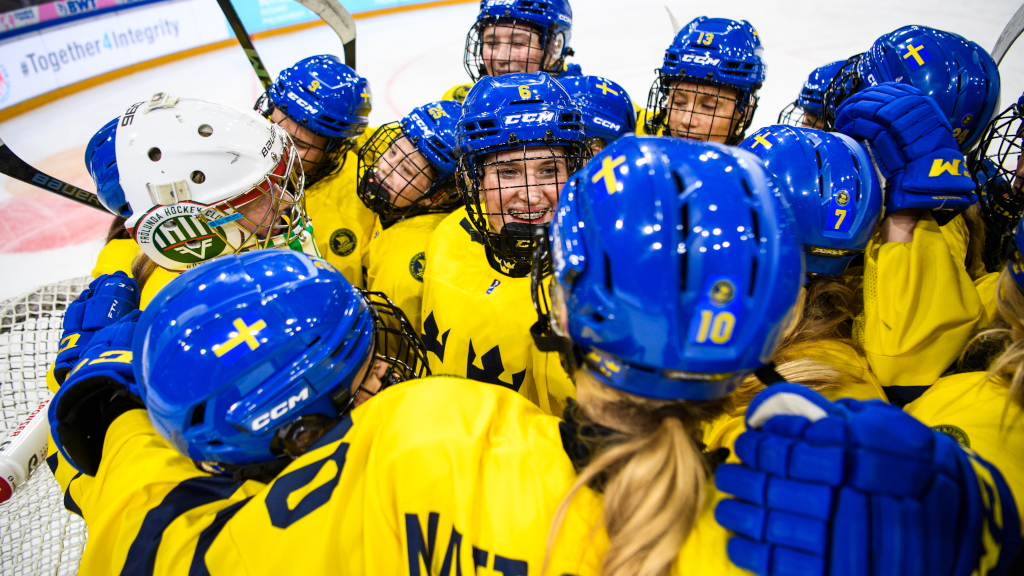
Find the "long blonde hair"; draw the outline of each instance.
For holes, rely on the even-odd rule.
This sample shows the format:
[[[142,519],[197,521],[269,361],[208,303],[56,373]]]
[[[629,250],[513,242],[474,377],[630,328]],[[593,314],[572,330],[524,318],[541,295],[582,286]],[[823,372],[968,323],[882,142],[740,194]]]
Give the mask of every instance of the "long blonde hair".
[[[807,358],[808,353],[816,346],[827,340],[847,348],[847,354],[864,355],[863,347],[852,337],[853,318],[864,308],[860,293],[841,278],[817,278],[812,280],[802,289],[795,308],[793,318],[772,358],[776,370],[787,382],[798,383],[819,392],[835,389],[849,383],[849,375],[831,366]],[[766,387],[752,374],[733,395],[734,415],[743,412],[756,395]]]
[[[595,441],[592,452],[595,456],[582,471],[556,511],[549,532],[544,567],[546,571],[560,529],[575,494],[589,483],[600,482],[604,492],[603,521],[609,540],[609,547],[603,559],[601,574],[605,576],[659,576],[667,574],[703,508],[709,471],[696,439],[701,423],[711,421],[725,411],[729,399],[695,402],[661,401],[634,396],[600,384],[586,370],[576,373],[577,395],[584,422],[588,421],[616,430],[613,434]]]
[[[971,351],[980,347],[994,351],[998,354],[989,365],[987,377],[989,381],[997,382],[1009,387],[1011,399],[1024,407],[1024,296],[1007,267],[1013,265],[1012,260],[1001,273],[997,288],[997,303],[998,315],[992,326],[976,335],[967,346],[961,360]]]
[[[133,262],[131,268],[131,273],[137,284],[140,290],[145,286],[149,279],[159,266],[143,252],[139,252]]]

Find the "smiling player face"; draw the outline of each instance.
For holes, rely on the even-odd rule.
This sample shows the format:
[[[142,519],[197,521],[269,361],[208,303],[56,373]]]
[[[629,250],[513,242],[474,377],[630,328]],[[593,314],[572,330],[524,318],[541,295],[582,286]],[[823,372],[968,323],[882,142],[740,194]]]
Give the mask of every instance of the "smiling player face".
[[[684,81],[680,81],[672,86],[669,99],[667,123],[669,135],[697,141],[726,142],[736,124],[740,119],[737,110],[737,91],[732,88]]]
[[[492,232],[500,233],[506,223],[513,222],[529,224],[542,224],[551,220],[561,187],[569,176],[568,167],[563,148],[558,146],[552,147],[541,146],[502,151],[484,156],[482,170],[481,193]]]
[[[377,174],[383,187],[389,195],[389,202],[398,208],[407,207],[422,197],[436,181],[436,171],[406,137],[402,136],[394,141],[388,149],[379,159],[377,165]]]
[[[543,56],[543,51],[540,34],[525,24],[494,24],[483,29],[481,37],[481,55],[488,74],[495,76],[512,73],[533,73],[540,70]]]

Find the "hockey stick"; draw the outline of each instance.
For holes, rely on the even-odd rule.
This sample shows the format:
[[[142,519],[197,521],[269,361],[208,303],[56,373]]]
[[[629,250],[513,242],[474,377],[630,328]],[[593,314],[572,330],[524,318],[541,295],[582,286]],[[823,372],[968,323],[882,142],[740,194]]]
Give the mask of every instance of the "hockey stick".
[[[301,4],[315,13],[335,31],[343,43],[345,64],[356,70],[356,32],[355,23],[352,17],[338,0],[296,0]]]
[[[249,60],[265,91],[269,91],[270,86],[272,82],[269,75],[237,13],[231,4],[231,0],[216,0]]]
[[[678,34],[681,29],[681,26],[673,13],[670,8],[666,4],[665,8],[668,13],[673,30],[674,35]]]
[[[999,65],[1012,45],[1024,31],[1024,5],[1023,3],[1010,20],[1000,35],[991,54],[997,65]]]
[[[40,171],[28,164],[15,154],[4,142],[0,139],[0,173],[51,192],[60,194],[69,199],[84,205],[109,213],[100,203],[96,194],[71,185]]]

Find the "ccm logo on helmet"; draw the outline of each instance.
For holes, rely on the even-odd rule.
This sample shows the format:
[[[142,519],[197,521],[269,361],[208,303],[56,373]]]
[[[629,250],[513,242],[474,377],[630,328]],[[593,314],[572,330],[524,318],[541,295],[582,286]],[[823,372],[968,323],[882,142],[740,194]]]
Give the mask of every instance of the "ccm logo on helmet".
[[[517,124],[536,123],[546,122],[554,120],[554,112],[543,112],[539,113],[516,114],[507,116],[504,119],[505,126]]]
[[[605,127],[617,132],[621,129],[621,125],[617,124],[599,116],[594,116],[593,121],[596,125]]]
[[[309,398],[309,389],[307,385],[297,395],[289,397],[287,401],[282,402],[268,411],[256,417],[251,426],[253,431],[258,431],[271,423],[271,421],[281,418],[291,410],[299,403]]]
[[[696,64],[715,66],[719,64],[721,60],[713,58],[707,55],[702,55],[698,56],[691,54],[685,54],[679,59],[683,62],[692,62]]]
[[[318,111],[311,105],[293,92],[289,90],[288,97],[295,102],[309,114],[316,115]]]

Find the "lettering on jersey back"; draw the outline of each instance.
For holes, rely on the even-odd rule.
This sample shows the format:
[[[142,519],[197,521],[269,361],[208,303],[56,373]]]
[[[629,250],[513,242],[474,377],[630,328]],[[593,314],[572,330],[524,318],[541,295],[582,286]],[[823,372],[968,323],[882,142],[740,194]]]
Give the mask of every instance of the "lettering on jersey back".
[[[447,341],[450,331],[450,329],[441,334],[433,313],[432,311],[424,321],[424,331],[422,338],[425,347],[428,352],[433,352],[442,363],[444,360],[444,354]]]
[[[438,512],[429,512],[427,520],[427,531],[425,537],[419,515],[409,513],[405,514],[408,568],[410,576],[433,575],[432,567],[435,550],[437,550],[437,535],[440,516]],[[492,555],[486,550],[473,546],[472,551],[475,573],[479,573],[480,568],[487,569],[491,558],[493,558],[492,570],[505,576],[528,576],[528,563],[523,560],[507,558],[497,554]],[[462,548],[463,536],[453,525],[442,564],[437,576],[459,576],[463,574],[459,560]]]
[[[500,377],[505,371],[499,348],[495,346],[480,358],[482,368],[478,368],[473,364],[477,356],[470,338],[467,366],[466,377],[473,380],[503,386],[518,392],[525,378],[526,370],[512,374],[512,383],[502,381]]]

